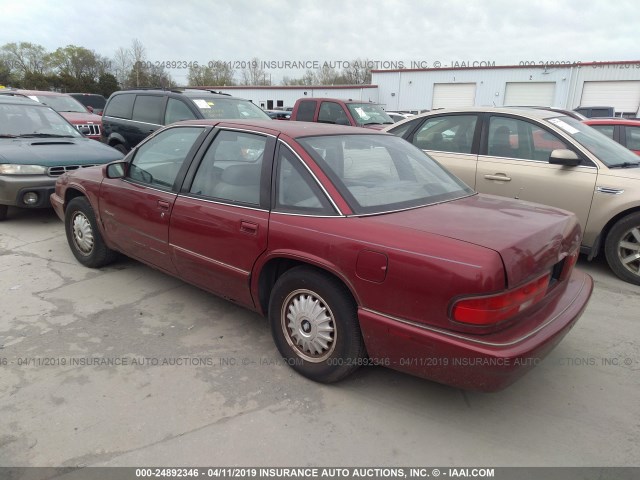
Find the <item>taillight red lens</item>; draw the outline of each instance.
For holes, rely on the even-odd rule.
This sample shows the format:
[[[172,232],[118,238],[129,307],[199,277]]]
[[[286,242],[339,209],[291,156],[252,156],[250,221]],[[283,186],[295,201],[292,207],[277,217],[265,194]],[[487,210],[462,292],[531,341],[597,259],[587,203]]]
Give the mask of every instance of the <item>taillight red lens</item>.
[[[458,300],[454,305],[452,311],[453,320],[463,323],[485,326],[495,324],[510,318],[530,307],[541,300],[546,295],[551,274],[547,274],[542,277],[532,281],[516,289],[489,296],[475,297]]]

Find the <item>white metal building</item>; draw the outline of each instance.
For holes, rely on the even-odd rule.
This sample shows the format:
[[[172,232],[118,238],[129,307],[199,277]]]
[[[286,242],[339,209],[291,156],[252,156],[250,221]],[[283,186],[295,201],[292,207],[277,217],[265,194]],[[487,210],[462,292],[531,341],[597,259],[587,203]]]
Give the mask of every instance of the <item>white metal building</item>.
[[[388,110],[408,110],[482,106],[550,106],[571,109],[581,106],[614,106],[617,113],[636,115],[640,108],[640,61],[599,62],[575,65],[505,66],[408,70],[373,70],[372,83],[377,84],[379,89],[378,100]]]
[[[270,110],[286,107],[292,107],[297,99],[305,97],[327,97],[345,99],[360,100],[368,102],[378,102],[378,87],[374,85],[358,85],[356,86],[252,86],[198,87],[196,88],[209,88],[249,100],[262,108]]]

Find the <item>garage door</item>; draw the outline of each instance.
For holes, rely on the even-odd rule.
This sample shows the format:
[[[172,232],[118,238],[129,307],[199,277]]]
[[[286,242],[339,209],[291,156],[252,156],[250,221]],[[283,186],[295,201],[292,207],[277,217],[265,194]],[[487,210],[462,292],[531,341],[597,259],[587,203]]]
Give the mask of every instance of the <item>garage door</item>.
[[[553,106],[554,102],[555,86],[555,82],[507,82],[506,85],[504,105],[507,106]]]
[[[472,107],[475,105],[475,101],[476,83],[457,83],[455,84],[434,84],[433,95],[432,109],[443,108],[449,108]]]
[[[580,106],[613,106],[617,112],[631,112],[635,113],[638,109],[640,104],[640,81],[596,81],[591,82],[584,82]]]

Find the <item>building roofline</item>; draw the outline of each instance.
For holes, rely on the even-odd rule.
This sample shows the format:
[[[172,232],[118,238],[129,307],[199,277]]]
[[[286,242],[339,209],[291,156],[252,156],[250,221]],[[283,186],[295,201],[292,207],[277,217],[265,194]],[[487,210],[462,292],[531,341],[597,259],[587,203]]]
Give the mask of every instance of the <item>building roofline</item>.
[[[332,90],[355,89],[359,89],[366,88],[364,89],[378,88],[378,85],[366,84],[360,84],[356,85],[294,85],[284,86],[280,85],[266,86],[238,85],[230,86],[193,86],[185,87],[190,89],[215,90],[219,90],[223,89],[228,90],[254,89],[261,90],[308,90],[327,89]]]
[[[534,68],[545,69],[552,68],[591,67],[595,68],[606,65],[638,65],[640,68],[640,60],[630,60],[626,61],[604,61],[561,63],[559,64],[550,62],[545,64],[531,65],[504,65],[482,66],[447,67],[416,69],[374,69],[370,71],[373,73],[413,72],[435,71],[484,70],[515,69],[529,69]]]

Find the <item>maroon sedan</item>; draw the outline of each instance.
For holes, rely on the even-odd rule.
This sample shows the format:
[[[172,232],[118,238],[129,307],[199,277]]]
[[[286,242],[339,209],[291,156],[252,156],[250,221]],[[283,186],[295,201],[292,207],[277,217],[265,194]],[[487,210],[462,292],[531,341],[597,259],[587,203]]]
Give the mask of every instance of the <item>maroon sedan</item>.
[[[398,137],[365,129],[297,122],[223,121],[197,120],[175,124],[158,131],[118,163],[78,170],[60,177],[50,200],[64,224],[71,251],[82,264],[96,269],[114,260],[117,251],[269,317],[275,344],[293,369],[313,380],[328,382],[340,380],[362,365],[383,365],[460,388],[492,391],[506,387],[542,359],[562,339],[583,312],[592,291],[592,278],[574,268],[581,240],[580,226],[572,213],[540,205],[475,193],[420,150]]]

